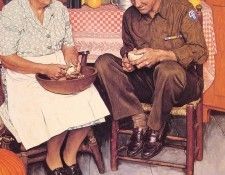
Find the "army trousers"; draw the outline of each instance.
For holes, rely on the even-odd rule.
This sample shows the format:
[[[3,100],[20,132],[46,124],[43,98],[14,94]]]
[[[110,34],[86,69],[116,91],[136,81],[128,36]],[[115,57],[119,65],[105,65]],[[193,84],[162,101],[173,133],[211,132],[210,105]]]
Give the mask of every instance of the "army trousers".
[[[134,127],[144,127],[146,126],[152,129],[157,130],[161,128],[162,124],[168,120],[170,112],[173,106],[180,106],[197,99],[200,98],[203,87],[203,81],[201,77],[199,77],[194,69],[189,70],[183,68],[180,64],[175,61],[165,61],[157,64],[150,68],[146,68],[136,69],[131,72],[127,72],[122,69],[122,60],[119,58],[111,54],[103,54],[96,60],[95,65],[98,71],[98,74],[102,88],[106,93],[107,99],[109,103],[109,109],[114,119],[117,120],[127,117],[132,116],[134,123]],[[146,121],[144,112],[141,105],[141,102],[147,102],[152,104],[152,109]]]

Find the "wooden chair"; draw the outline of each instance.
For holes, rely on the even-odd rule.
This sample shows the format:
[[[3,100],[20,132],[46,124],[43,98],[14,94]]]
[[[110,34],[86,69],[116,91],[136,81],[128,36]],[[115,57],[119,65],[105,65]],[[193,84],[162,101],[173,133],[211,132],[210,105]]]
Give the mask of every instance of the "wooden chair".
[[[86,143],[82,143],[79,149],[79,152],[84,153],[89,153],[93,156],[97,166],[99,173],[103,174],[105,171],[104,163],[102,158],[102,154],[99,146],[95,137],[94,133],[92,129],[91,128],[87,136],[87,141]],[[17,154],[22,160],[26,167],[30,164],[31,164],[45,160],[46,156],[47,150],[46,144],[45,143],[41,145],[31,149],[27,150],[26,151],[22,144],[18,151],[17,149]],[[15,140],[8,130],[2,125],[0,125],[0,147],[3,148],[10,149],[10,144],[15,141]],[[2,86],[4,86],[1,79],[1,73],[0,75],[0,105],[2,105],[5,99],[4,91],[3,90]],[[79,53],[82,57],[82,63],[80,64],[84,65],[86,64],[87,56],[89,53],[89,51],[84,51]],[[2,66],[0,63],[0,70]],[[0,115],[0,119],[1,121],[1,117]]]
[[[186,137],[182,137],[167,135],[166,139],[171,141],[175,141],[176,144],[172,144],[170,143],[163,146],[171,146],[177,148],[186,150],[186,164],[174,163],[169,162],[165,161],[151,159],[147,160],[142,159],[141,156],[136,156],[133,158],[127,156],[126,151],[127,148],[126,143],[123,143],[124,141],[119,140],[119,134],[127,134],[132,135],[132,129],[124,129],[122,126],[121,121],[117,121],[113,120],[112,122],[111,145],[110,152],[111,150],[111,169],[114,171],[118,169],[118,161],[121,160],[131,161],[156,165],[185,169],[187,175],[193,175],[194,171],[194,161],[196,160],[200,161],[203,157],[203,135],[202,102],[201,98],[198,100],[192,102],[181,107],[173,107],[171,114],[173,116],[182,116],[186,118]],[[143,110],[148,114],[151,110],[151,104],[142,103]],[[197,65],[196,68],[199,75],[203,77],[203,69],[202,65]],[[202,22],[201,6],[197,6],[197,11],[200,21]]]
[[[167,136],[168,140],[176,141],[176,144],[172,145],[169,141],[169,145],[163,145],[186,150],[186,165],[156,160],[148,159],[150,160],[144,160],[137,156],[133,158],[129,157],[124,153],[124,149],[126,149],[126,145],[122,145],[118,148],[118,134],[132,134],[132,130],[125,129],[119,128],[119,121],[112,120],[112,125],[111,148],[110,147],[111,154],[111,169],[114,171],[118,169],[118,160],[125,160],[156,165],[167,166],[177,168],[186,169],[186,175],[193,175],[194,169],[194,160],[202,160],[203,156],[203,133],[202,128],[203,130],[202,113],[202,102],[199,100],[190,103],[181,107],[174,107],[171,112],[171,116],[186,116],[186,131],[187,133],[186,138],[182,137],[174,136]],[[142,103],[142,106],[145,112],[151,112],[151,105]],[[182,144],[177,144],[178,141]]]
[[[79,149],[79,152],[82,153],[88,153],[92,155],[93,155],[95,161],[98,169],[99,173],[102,174],[105,172],[104,162],[103,161],[101,152],[95,137],[92,129],[91,129],[88,134],[87,139],[87,143],[82,143],[82,144]],[[47,149],[46,145],[45,143],[41,145],[31,149],[27,150],[21,144],[21,146],[17,152],[18,158],[19,156],[22,160],[26,168],[28,165],[39,162],[44,161],[46,157]],[[2,148],[9,149],[10,151],[11,147],[10,146],[12,142],[15,142],[15,140],[9,133],[6,128],[2,128],[0,132],[0,147]]]

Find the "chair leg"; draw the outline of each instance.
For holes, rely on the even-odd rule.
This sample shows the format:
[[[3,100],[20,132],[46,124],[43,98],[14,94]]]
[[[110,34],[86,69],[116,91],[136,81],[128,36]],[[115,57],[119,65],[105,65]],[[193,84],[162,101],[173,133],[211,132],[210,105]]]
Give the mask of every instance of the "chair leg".
[[[190,105],[187,105],[187,114],[186,118],[187,118],[186,124],[187,130],[187,143],[186,160],[186,175],[193,175],[194,169],[194,137],[195,137],[194,134],[194,106],[192,104],[188,104]]]
[[[95,145],[93,144],[90,145],[90,149],[92,150],[94,158],[96,162],[97,167],[100,174],[104,174],[105,172],[104,162],[103,161],[101,152],[100,152],[98,144],[96,143]]]
[[[99,173],[101,174],[105,173],[105,168],[102,156],[102,154],[99,147],[95,137],[92,129],[91,129],[88,134],[89,144],[90,148],[92,153],[98,169]]]
[[[203,114],[202,107],[202,103],[198,104],[196,113],[197,117],[197,132],[196,145],[198,152],[197,150],[196,160],[201,161],[203,158],[203,120],[202,116]]]
[[[210,118],[209,119],[209,114],[211,110],[205,105],[203,105],[203,122],[205,123],[209,122]]]
[[[118,131],[118,121],[113,120],[112,123],[112,127],[111,140],[110,147],[111,161],[110,159],[111,163],[111,170],[114,171],[118,170],[118,163],[117,156],[118,152],[117,147]]]

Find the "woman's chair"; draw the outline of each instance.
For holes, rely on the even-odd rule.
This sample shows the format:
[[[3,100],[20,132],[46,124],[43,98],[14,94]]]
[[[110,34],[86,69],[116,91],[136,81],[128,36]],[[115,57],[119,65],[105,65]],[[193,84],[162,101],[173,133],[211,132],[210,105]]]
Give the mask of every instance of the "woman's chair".
[[[104,162],[103,161],[101,151],[95,138],[93,130],[91,129],[88,134],[86,143],[82,143],[79,149],[80,154],[81,153],[88,153],[92,155],[96,163],[99,173],[102,174],[105,172]],[[31,149],[27,150],[22,145],[18,148],[16,148],[17,156],[20,157],[24,164],[26,168],[31,164],[43,161],[46,159],[47,148],[45,143],[41,145]],[[0,131],[0,147],[6,149],[11,150],[13,146],[12,143],[17,144],[15,140],[6,128],[2,128]]]
[[[194,171],[194,161],[196,160],[200,161],[203,157],[203,132],[202,109],[202,100],[201,98],[198,100],[190,103],[180,107],[173,107],[171,112],[171,116],[181,116],[185,117],[186,121],[186,137],[180,137],[172,135],[167,135],[166,140],[174,141],[175,145],[170,142],[165,142],[168,144],[164,144],[165,148],[167,146],[186,150],[186,164],[177,163],[166,161],[152,159],[144,160],[139,156],[131,157],[127,156],[126,151],[127,147],[126,142],[122,141],[118,138],[121,134],[125,134],[132,135],[132,129],[124,129],[124,124],[122,121],[118,121],[112,120],[111,147],[110,149],[111,153],[111,169],[114,171],[118,169],[118,161],[123,160],[149,164],[165,166],[177,168],[185,169],[187,175],[193,175]],[[144,111],[148,114],[151,110],[151,104],[147,104],[143,103],[142,106]],[[199,75],[203,77],[203,69],[202,65],[196,65],[196,69]],[[197,6],[197,13],[200,21],[202,22],[201,6]],[[123,136],[119,138],[124,138]]]
[[[87,142],[83,142],[79,148],[79,152],[84,153],[88,153],[92,155],[93,155],[95,161],[100,174],[101,173],[102,175],[105,171],[104,163],[102,157],[101,151],[96,139],[93,131],[92,128],[91,128],[86,138]],[[45,143],[41,145],[31,149],[27,150],[22,145],[18,148],[16,148],[17,152],[17,154],[22,160],[26,168],[29,164],[31,164],[45,160],[46,156],[47,150],[46,144]],[[1,122],[0,123],[0,147],[2,148],[11,149],[12,147],[12,142],[16,143],[15,139],[13,137],[10,133],[4,126]],[[5,99],[5,94],[2,87],[4,86],[2,82],[1,75],[0,73],[0,105],[2,105]],[[83,57],[82,62],[83,60],[82,64],[86,64],[85,63],[87,59],[87,55],[89,54],[89,51],[78,52]],[[0,70],[2,65],[0,63]],[[0,117],[0,121],[1,121],[1,115]]]

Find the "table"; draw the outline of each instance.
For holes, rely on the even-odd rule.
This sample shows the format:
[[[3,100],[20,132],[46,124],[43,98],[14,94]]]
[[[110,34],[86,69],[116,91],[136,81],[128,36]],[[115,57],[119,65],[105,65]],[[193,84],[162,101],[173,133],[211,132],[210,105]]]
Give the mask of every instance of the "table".
[[[78,50],[89,50],[91,53],[87,62],[94,63],[98,56],[105,53],[111,53],[115,55],[121,57],[119,52],[122,45],[121,33],[123,11],[113,5],[105,5],[96,9],[92,9],[84,5],[81,9],[69,9],[71,23],[73,28],[73,34],[74,40]],[[215,75],[215,66],[214,56],[216,52],[215,36],[213,26],[212,12],[210,7],[206,3],[202,1],[202,5],[203,21],[203,29],[206,42],[209,52],[209,57],[208,61],[204,65],[204,78],[205,86],[204,90],[208,89],[212,83],[214,79]]]

